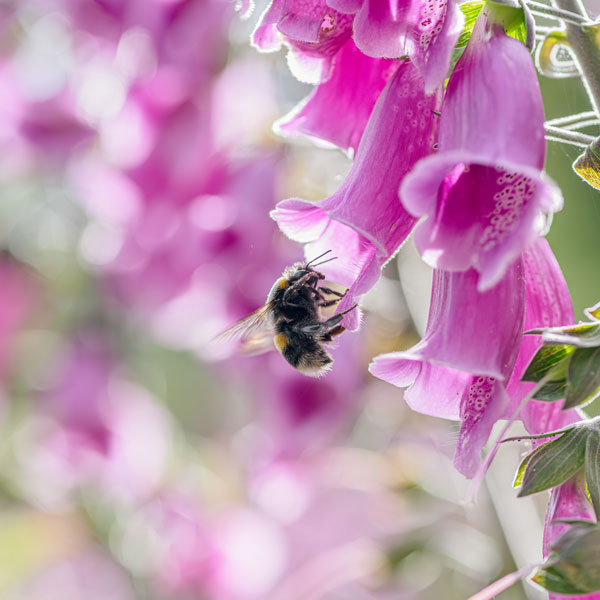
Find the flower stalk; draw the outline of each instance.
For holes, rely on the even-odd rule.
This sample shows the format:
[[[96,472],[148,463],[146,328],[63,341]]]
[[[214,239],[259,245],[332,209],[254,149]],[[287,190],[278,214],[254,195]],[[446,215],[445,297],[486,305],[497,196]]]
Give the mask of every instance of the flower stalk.
[[[532,13],[540,16],[559,19],[579,26],[587,25],[591,23],[588,18],[577,12],[562,8],[550,6],[543,3],[531,0],[526,3]]]
[[[567,129],[567,128],[553,126],[546,123],[545,125],[546,139],[557,141],[584,148],[588,147],[596,139],[592,136],[588,135]]]
[[[553,0],[555,8],[577,14],[589,25],[580,24],[564,19],[567,34],[572,50],[579,65],[586,88],[596,115],[600,118],[600,25],[591,25],[586,11],[580,0]]]

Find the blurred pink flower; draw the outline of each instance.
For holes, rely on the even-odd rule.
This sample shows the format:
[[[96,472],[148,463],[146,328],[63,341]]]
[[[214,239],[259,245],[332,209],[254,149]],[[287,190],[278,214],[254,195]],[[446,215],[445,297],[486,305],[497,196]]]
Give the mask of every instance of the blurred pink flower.
[[[404,61],[398,68],[381,94],[370,117],[350,172],[338,190],[330,197],[316,203],[298,199],[290,199],[280,202],[272,214],[282,231],[293,240],[306,244],[305,253],[307,257],[316,256],[330,249],[339,258],[323,266],[322,270],[328,278],[350,288],[338,308],[340,312],[353,305],[356,297],[370,289],[378,280],[381,268],[398,249],[412,229],[416,219],[406,212],[398,200],[398,187],[401,180],[419,159],[433,151],[437,130],[437,118],[433,111],[438,107],[439,95],[425,95],[422,78],[410,61]],[[355,311],[346,316],[344,324],[348,329],[357,329],[359,322]]]
[[[279,527],[269,519],[250,509],[234,506],[208,512],[199,508],[190,498],[177,494],[171,494],[162,498],[152,506],[147,516],[160,538],[160,551],[157,557],[154,575],[167,598],[201,594],[215,600],[258,600],[264,597],[281,574],[286,561],[287,543]]]
[[[166,413],[144,390],[122,379],[118,374],[119,369],[114,356],[98,333],[86,332],[80,336],[54,366],[54,379],[44,397],[43,413],[52,419],[46,425],[37,456],[32,459],[32,468],[54,470],[54,486],[58,491],[62,486],[67,494],[71,488],[83,485],[95,485],[104,493],[123,501],[135,500],[146,496],[156,488],[162,478],[169,448],[170,426]]]
[[[248,364],[242,365],[236,360],[235,371],[239,372],[241,381],[249,382],[255,399],[256,423],[261,432],[254,451],[261,461],[307,459],[339,441],[345,429],[351,425],[358,412],[360,396],[365,378],[361,367],[364,336],[360,334],[341,338],[334,348],[329,347],[335,363],[331,372],[319,379],[309,378],[295,370],[275,351],[271,355],[246,360]],[[263,377],[251,376],[263,370],[267,374]]]
[[[415,243],[424,260],[434,268],[461,272],[474,267],[479,274],[478,291],[490,289],[501,279],[509,264],[519,258],[523,250],[541,233],[539,214],[549,215],[562,207],[561,191],[542,174],[545,148],[543,107],[534,67],[528,50],[523,44],[505,34],[502,26],[490,23],[481,14],[465,52],[452,73],[442,106],[439,152],[420,161],[402,183],[400,194],[404,206],[414,217],[424,217],[415,229]]]
[[[97,547],[91,547],[71,557],[60,560],[56,560],[45,564],[22,584],[18,586],[14,594],[9,591],[5,596],[6,600],[55,600],[59,597],[63,600],[117,600],[135,600],[136,594],[129,578],[123,571],[122,567],[118,565]]]

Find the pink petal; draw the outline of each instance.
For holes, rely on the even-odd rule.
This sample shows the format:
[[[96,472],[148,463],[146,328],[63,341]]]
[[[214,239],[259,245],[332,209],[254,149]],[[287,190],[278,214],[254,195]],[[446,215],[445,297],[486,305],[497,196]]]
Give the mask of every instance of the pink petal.
[[[443,84],[449,70],[451,55],[464,24],[464,16],[457,3],[453,0],[437,0],[433,2],[423,2],[417,4],[418,13],[410,35],[413,45],[410,55],[415,64],[421,71],[425,79],[427,92],[433,92],[438,86]]]
[[[328,6],[324,0],[309,0],[305,2],[290,0],[274,0],[261,17],[252,35],[252,44],[262,51],[278,51],[283,41],[290,49],[288,56],[288,64],[293,73],[299,80],[316,84],[326,80],[329,76],[332,59],[338,51],[351,36],[353,17],[338,12]]]
[[[538,238],[523,254],[525,276],[526,304],[524,330],[567,324],[575,321],[569,291],[557,261],[546,239]],[[555,430],[581,419],[576,410],[562,411],[562,402],[547,402],[531,400],[527,404],[520,415],[529,433],[535,434]],[[541,336],[523,335],[521,345],[514,370],[507,388],[511,399],[511,410],[515,409],[536,384],[529,382],[521,382],[520,380],[529,362],[541,344]]]
[[[374,59],[365,55],[357,49],[353,41],[349,40],[344,45],[335,58],[329,79],[320,85],[299,105],[290,113],[275,124],[280,133],[291,135],[307,135],[328,141],[344,149],[356,151],[369,117],[377,99],[383,88],[398,66],[398,62],[384,59]]]
[[[440,150],[445,151],[459,148],[476,154],[487,161],[505,162],[542,169],[544,162],[545,147],[544,130],[544,111],[535,68],[527,48],[520,42],[504,34],[503,29],[497,26],[488,26],[485,20],[479,18],[466,51],[457,64],[449,81],[443,106],[440,130]]]

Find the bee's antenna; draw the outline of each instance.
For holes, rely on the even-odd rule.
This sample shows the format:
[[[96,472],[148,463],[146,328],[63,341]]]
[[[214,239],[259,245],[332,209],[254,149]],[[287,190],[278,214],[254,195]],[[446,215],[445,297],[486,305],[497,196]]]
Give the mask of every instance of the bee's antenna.
[[[330,249],[320,255],[314,258],[306,264],[306,267],[308,267],[313,263],[324,256],[333,251]],[[318,264],[322,264],[324,263],[320,263]]]
[[[313,265],[313,268],[337,259],[339,258],[337,257],[333,257],[326,260],[320,262]]]

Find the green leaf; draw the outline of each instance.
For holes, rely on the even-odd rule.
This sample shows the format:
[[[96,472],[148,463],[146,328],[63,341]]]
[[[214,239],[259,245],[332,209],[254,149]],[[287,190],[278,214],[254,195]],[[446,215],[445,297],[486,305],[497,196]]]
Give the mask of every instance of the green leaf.
[[[549,402],[554,402],[562,399],[565,397],[567,389],[567,380],[565,379],[555,382],[550,382],[546,384],[536,392],[533,398],[537,400]]]
[[[470,38],[477,18],[485,3],[484,0],[474,0],[476,1],[467,2],[460,5],[460,8],[463,13],[465,20],[465,24],[454,48],[465,48]]]
[[[568,368],[568,380],[566,400],[563,408],[569,408],[592,401],[600,394],[600,347],[595,348],[578,348],[571,358]]]
[[[580,155],[574,163],[573,168],[578,175],[591,186],[600,190],[600,138],[598,138],[587,147],[582,155]]]
[[[565,344],[582,348],[600,347],[600,323],[582,323],[580,324],[566,327],[556,328],[549,328],[543,332],[543,340],[545,344]]]
[[[565,345],[551,344],[540,347],[530,362],[525,372],[522,377],[522,381],[538,382],[543,378],[550,374],[553,381],[560,381],[566,377],[567,367],[570,356],[574,351],[573,347]]]
[[[586,594],[600,590],[600,528],[597,523],[581,521],[577,521],[552,545],[550,556],[532,578],[536,582],[552,592],[562,594]]]
[[[520,487],[523,482],[524,473],[527,466],[534,455],[536,451],[533,451],[526,456],[521,462],[519,466],[513,482],[513,487]]]
[[[566,581],[581,594],[595,592],[600,590],[600,527],[594,523],[574,525],[552,545],[552,552],[548,562],[553,574],[562,581]]]
[[[547,590],[553,593],[573,595],[579,595],[585,592],[578,588],[564,575],[551,566],[538,569],[531,579],[535,582],[543,587]]]
[[[600,320],[600,302],[589,308],[584,309],[584,313],[591,319]]]
[[[583,427],[578,427],[570,430],[556,439],[543,444],[533,451],[521,464],[517,473],[518,478],[522,465],[524,471],[521,477],[522,485],[518,496],[521,497],[560,485],[580,469],[584,462],[587,429]]]
[[[592,501],[597,520],[600,520],[600,432],[597,430],[591,430],[587,437],[585,455],[585,475],[588,492]]]

